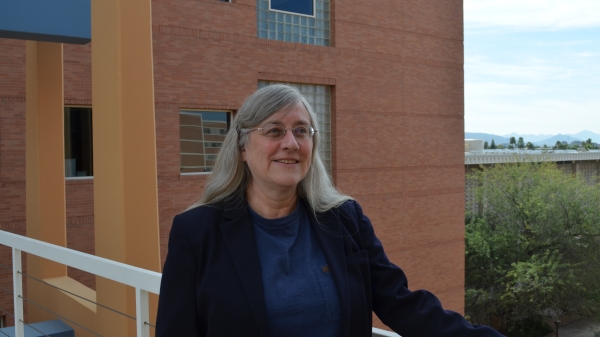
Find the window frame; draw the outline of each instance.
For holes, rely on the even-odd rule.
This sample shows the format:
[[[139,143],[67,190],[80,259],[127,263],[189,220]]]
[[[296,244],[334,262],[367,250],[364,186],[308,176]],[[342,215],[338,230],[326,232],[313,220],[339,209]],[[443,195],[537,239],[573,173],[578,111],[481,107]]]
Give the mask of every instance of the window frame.
[[[287,11],[280,10],[276,9],[273,9],[271,3],[272,5],[272,0],[268,0],[269,5],[268,10],[273,12],[289,14],[307,17],[316,19],[316,11],[317,13],[316,4],[316,0],[312,0],[313,12],[313,14],[311,15]]]
[[[90,121],[91,125],[90,129],[91,139],[90,138],[92,154],[91,155],[91,166],[92,174],[83,176],[66,176],[66,161],[65,164],[65,180],[90,180],[94,179],[93,171],[94,169],[93,160],[94,162],[93,149],[94,149],[93,142],[93,105],[68,105],[63,105],[63,124],[64,132],[66,132],[65,123],[66,123],[65,114],[67,108],[84,109],[90,109]],[[66,160],[66,146],[67,138],[63,135],[63,147],[64,145],[63,152],[63,160],[67,161]]]
[[[179,147],[180,145],[179,154],[179,170],[180,175],[208,175],[213,171],[203,172],[182,172],[182,167],[183,169],[181,158],[182,154],[191,155],[214,156],[215,160],[218,153],[209,153],[199,154],[191,153],[187,153],[182,152],[181,147],[181,129],[182,125],[181,120],[181,115],[188,113],[188,115],[195,115],[192,113],[197,112],[195,113],[207,112],[226,113],[227,118],[226,119],[227,126],[225,134],[209,134],[212,135],[217,135],[221,136],[226,137],[229,130],[231,126],[231,123],[234,117],[234,110],[208,109],[199,109],[179,108]],[[205,143],[219,143],[222,145],[219,147],[209,147],[212,149],[216,148],[220,150],[224,141],[217,141],[191,140],[184,140],[193,142],[195,141]],[[203,129],[206,127],[202,124],[201,128]]]

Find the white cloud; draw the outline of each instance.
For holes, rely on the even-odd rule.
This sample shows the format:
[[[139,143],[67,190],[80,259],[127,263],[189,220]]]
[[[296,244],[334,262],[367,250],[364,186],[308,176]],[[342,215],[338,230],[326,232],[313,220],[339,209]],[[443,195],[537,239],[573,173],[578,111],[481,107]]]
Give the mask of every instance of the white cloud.
[[[485,132],[499,134],[507,134],[512,132],[523,133],[538,133],[555,134],[576,133],[586,129],[600,134],[600,99],[573,100],[571,95],[565,92],[552,98],[535,93],[540,89],[535,86],[520,84],[510,84],[499,82],[467,82],[465,84],[465,131],[470,132]]]
[[[524,84],[514,84],[498,82],[473,82],[467,81],[465,84],[465,94],[471,97],[478,98],[492,98],[496,99],[500,98],[504,99],[514,97],[522,97],[522,95],[528,95],[537,91],[537,87],[535,86]],[[466,104],[471,103],[467,101]],[[484,103],[485,101],[480,102]]]
[[[465,62],[465,71],[468,78],[503,79],[512,82],[524,83],[524,81],[531,82],[550,81],[563,80],[567,79],[567,71],[565,67],[559,67],[544,60],[530,59],[526,60],[520,63],[505,64],[481,60],[473,60],[467,59]]]
[[[595,0],[478,0],[464,0],[464,13],[465,25],[477,27],[511,27],[515,29],[532,30],[552,30],[566,28],[600,27],[600,1]]]

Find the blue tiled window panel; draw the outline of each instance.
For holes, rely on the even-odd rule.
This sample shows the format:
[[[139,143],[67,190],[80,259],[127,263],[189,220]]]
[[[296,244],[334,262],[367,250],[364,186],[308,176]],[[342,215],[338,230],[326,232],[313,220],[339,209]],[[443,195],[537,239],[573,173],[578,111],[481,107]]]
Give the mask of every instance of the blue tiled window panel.
[[[285,13],[268,9],[271,1],[271,9],[275,3],[275,0],[261,0],[257,0],[257,16],[258,38],[282,40],[283,41],[326,46],[330,46],[330,0],[314,0],[314,16],[308,16],[299,14]]]

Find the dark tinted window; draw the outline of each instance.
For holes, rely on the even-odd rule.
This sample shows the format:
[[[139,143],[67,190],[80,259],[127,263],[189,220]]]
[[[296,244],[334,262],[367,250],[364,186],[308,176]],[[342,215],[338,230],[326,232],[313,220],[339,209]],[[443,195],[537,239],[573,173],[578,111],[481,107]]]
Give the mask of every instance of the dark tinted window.
[[[64,126],[65,148],[65,177],[88,176],[93,176],[93,156],[92,133],[92,109],[83,107],[64,107]]]
[[[313,0],[271,0],[271,9],[276,10],[311,16],[314,16],[314,4]]]

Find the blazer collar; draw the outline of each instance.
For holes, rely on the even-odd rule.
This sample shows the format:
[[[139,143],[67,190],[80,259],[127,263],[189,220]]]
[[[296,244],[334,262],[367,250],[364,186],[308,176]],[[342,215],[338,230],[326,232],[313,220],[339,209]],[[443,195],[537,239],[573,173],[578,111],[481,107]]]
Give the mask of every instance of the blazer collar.
[[[220,226],[221,232],[239,277],[242,282],[246,295],[252,309],[261,336],[267,337],[269,333],[260,263],[252,224],[246,200],[239,201],[226,203],[223,208],[223,221]],[[350,307],[348,278],[345,260],[344,235],[345,231],[338,211],[331,210],[324,213],[318,213],[316,217],[310,210],[310,206],[302,199],[305,204],[313,231],[323,251],[331,271],[340,301],[341,313],[341,322],[342,336],[350,336]]]
[[[268,337],[269,333],[264,296],[264,291],[260,265],[253,227],[246,202],[230,203],[226,204],[223,210],[223,218],[220,227],[221,233],[238,275],[244,288],[247,299],[255,318],[260,336]]]

